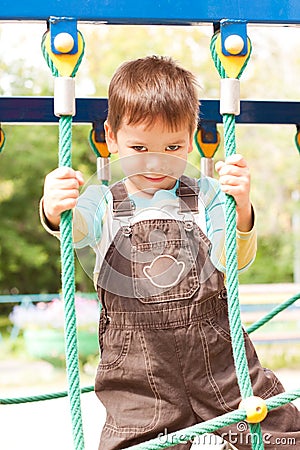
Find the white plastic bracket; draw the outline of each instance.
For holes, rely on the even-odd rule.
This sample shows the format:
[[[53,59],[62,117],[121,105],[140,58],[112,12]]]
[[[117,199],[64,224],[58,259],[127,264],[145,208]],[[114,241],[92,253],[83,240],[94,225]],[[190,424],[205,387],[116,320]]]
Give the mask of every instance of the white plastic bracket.
[[[225,78],[221,79],[220,88],[220,115],[226,114],[230,114],[239,115],[240,113],[240,80],[233,78]]]
[[[76,114],[75,101],[75,79],[72,77],[55,77],[54,86],[54,112],[55,116],[73,116]]]

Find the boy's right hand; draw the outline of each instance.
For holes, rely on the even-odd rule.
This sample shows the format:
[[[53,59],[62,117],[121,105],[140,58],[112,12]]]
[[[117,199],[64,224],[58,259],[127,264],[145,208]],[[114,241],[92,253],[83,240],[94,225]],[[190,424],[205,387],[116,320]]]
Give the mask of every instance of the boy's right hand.
[[[60,217],[61,213],[67,210],[72,209],[76,206],[77,200],[79,196],[79,187],[84,184],[84,180],[80,171],[75,171],[74,169],[66,167],[60,167],[51,172],[46,176],[44,186],[43,207],[46,218],[53,229],[58,229],[60,222]]]

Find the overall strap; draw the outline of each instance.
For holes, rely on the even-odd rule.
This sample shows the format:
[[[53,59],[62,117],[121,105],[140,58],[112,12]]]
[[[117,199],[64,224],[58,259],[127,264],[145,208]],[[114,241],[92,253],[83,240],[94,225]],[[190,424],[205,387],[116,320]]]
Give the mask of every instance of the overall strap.
[[[182,175],[179,180],[179,186],[176,193],[179,198],[180,213],[189,213],[187,212],[197,213],[199,212],[198,207],[198,201],[199,191],[200,191],[197,179],[188,177],[184,175]]]
[[[129,198],[127,190],[123,181],[119,181],[111,186],[110,188],[113,198],[113,213],[115,217],[119,217],[132,216],[135,208],[134,204]]]

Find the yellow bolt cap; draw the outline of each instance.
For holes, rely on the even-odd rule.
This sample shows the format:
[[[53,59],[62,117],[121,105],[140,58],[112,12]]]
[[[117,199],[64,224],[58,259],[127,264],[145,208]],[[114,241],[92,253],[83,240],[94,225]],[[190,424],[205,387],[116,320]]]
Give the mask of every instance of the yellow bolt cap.
[[[231,35],[227,37],[224,42],[224,46],[227,52],[233,55],[237,55],[243,50],[244,46],[244,42],[241,36],[237,35]]]
[[[56,35],[54,39],[54,46],[57,51],[63,53],[68,53],[73,49],[74,45],[74,40],[71,34],[63,32]]]
[[[268,411],[266,403],[262,398],[256,396],[252,396],[242,400],[240,404],[238,409],[240,409],[245,410],[247,415],[246,420],[249,423],[258,423],[264,420],[267,415]]]

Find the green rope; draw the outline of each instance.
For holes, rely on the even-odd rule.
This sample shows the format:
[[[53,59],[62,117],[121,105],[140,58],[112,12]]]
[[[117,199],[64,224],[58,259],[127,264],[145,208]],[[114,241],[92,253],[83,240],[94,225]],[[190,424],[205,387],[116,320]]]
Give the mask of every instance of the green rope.
[[[68,391],[62,391],[58,392],[49,394],[43,394],[31,396],[14,398],[0,398],[0,405],[4,405],[19,404],[36,402],[41,401],[51,400],[59,398],[67,397],[68,395]],[[94,391],[94,386],[87,386],[80,389],[81,394],[88,393]]]
[[[61,236],[60,243],[61,261],[62,296],[64,303],[65,329],[66,371],[67,369],[68,387],[74,445],[76,450],[84,450],[84,440],[80,396],[80,380],[76,318],[75,301],[75,268],[72,235],[72,211],[68,210],[61,214],[60,230]],[[59,120],[59,167],[72,167],[72,116],[61,116]],[[42,42],[42,52],[53,76],[57,77],[59,74],[50,57],[44,45],[46,35],[44,35]],[[83,56],[83,51],[75,66],[71,76],[75,76]]]
[[[94,143],[93,138],[92,139],[93,131],[95,130],[91,129],[88,136],[88,141],[90,146],[97,158],[100,157],[101,157],[101,155],[96,146]]]
[[[78,348],[75,301],[75,280],[74,257],[72,235],[72,211],[69,210],[62,213],[60,227],[61,237],[60,241],[61,259],[62,297],[64,301],[65,331],[66,365],[71,409],[74,444],[76,449],[84,449],[84,444],[80,400],[80,384]],[[71,168],[71,140],[72,116],[62,116],[59,121],[60,138],[59,151],[59,167],[67,166]]]
[[[265,324],[278,314],[293,304],[298,300],[300,299],[300,292],[292,297],[281,304],[275,307],[268,313],[263,317],[252,324],[248,327],[247,328],[247,333],[252,333]]]
[[[244,338],[240,312],[239,297],[238,289],[239,287],[237,274],[238,270],[236,240],[236,208],[235,202],[232,196],[226,195],[226,201],[225,205],[226,215],[226,270],[228,297],[228,311],[232,342],[232,349],[237,372],[237,376],[242,397],[246,398],[253,395],[244,344]],[[225,114],[223,118],[224,128],[224,144],[227,157],[235,153],[235,115]]]
[[[1,140],[1,135],[0,138],[0,154],[3,150],[5,145],[6,139],[6,137],[3,129],[0,126],[0,133],[2,133],[2,143]]]
[[[75,303],[75,267],[72,234],[72,211],[69,210],[62,213],[60,227],[61,237],[60,241],[61,261],[62,297],[64,300],[65,334],[66,364],[72,421],[73,438],[76,449],[84,449],[84,442],[81,412],[80,391],[80,381],[76,316]],[[71,168],[71,146],[72,116],[61,116],[59,122],[59,167],[67,166]]]
[[[293,401],[300,397],[300,389],[296,389],[296,390],[289,392],[284,392],[270,398],[266,400],[267,408],[268,406],[268,411],[275,409]]]
[[[225,246],[226,252],[226,271],[228,298],[228,313],[232,345],[232,349],[236,372],[239,387],[242,398],[246,398],[252,396],[253,394],[246,353],[240,310],[238,288],[238,267],[237,256],[236,233],[236,211],[234,198],[230,195],[226,195],[225,211],[226,225],[226,242]],[[223,114],[224,136],[224,145],[226,158],[236,153],[235,126],[235,115],[231,114]],[[264,447],[260,424],[250,424],[250,429],[252,436],[258,436],[258,439],[252,441],[252,450],[263,450]],[[210,47],[213,60],[221,78],[226,78],[227,76],[215,48],[215,43],[219,33],[213,36]],[[238,78],[242,75],[250,56],[251,50],[237,77]]]
[[[225,216],[226,214],[226,271],[228,295],[229,313],[229,321],[230,323],[233,352],[240,389],[243,398],[253,395],[245,351],[238,292],[238,279],[237,274],[238,270],[236,240],[236,213],[235,202],[232,196],[226,195]],[[223,114],[224,134],[224,138],[225,156],[227,157],[236,153],[235,128],[235,116],[232,114]],[[215,34],[212,39],[211,46],[211,51],[213,60],[221,78],[225,78],[226,74],[215,49],[215,42],[218,36]]]

